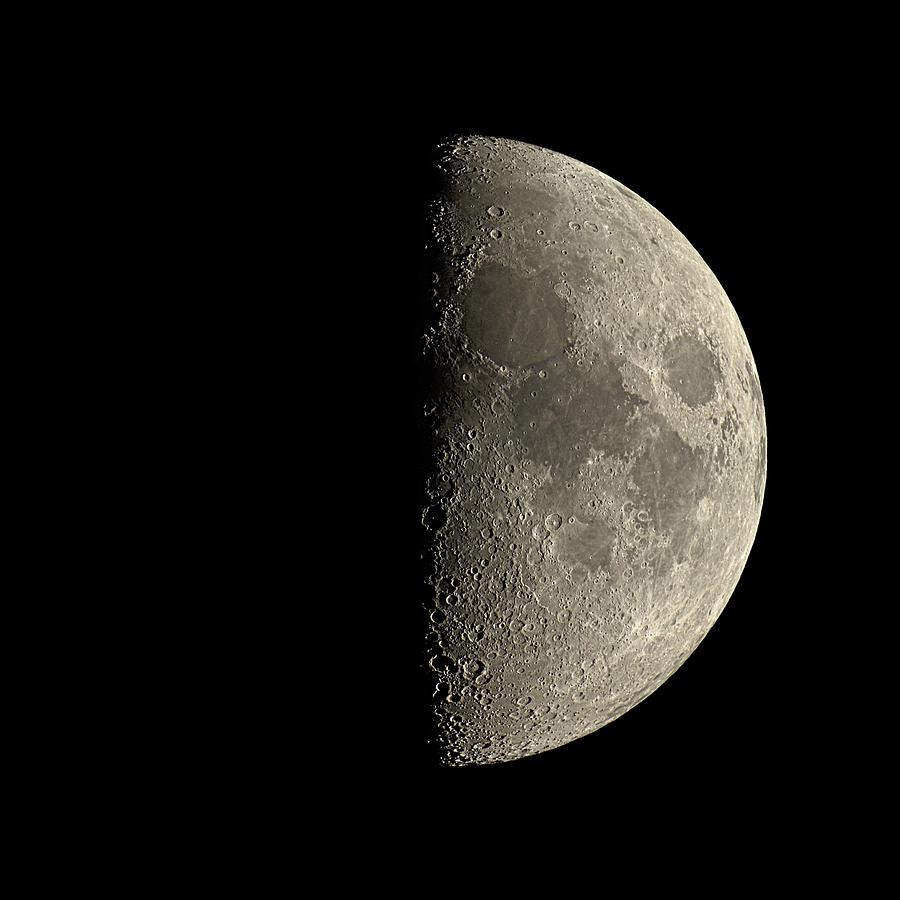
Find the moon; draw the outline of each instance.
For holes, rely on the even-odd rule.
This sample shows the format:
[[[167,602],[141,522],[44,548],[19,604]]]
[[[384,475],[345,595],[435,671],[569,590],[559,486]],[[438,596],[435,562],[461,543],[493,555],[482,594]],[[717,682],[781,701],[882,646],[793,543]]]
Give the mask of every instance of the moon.
[[[428,440],[424,510],[427,641],[422,665],[430,684],[435,747],[442,764],[453,766],[506,762],[554,749],[609,724],[647,697],[678,669],[716,622],[741,576],[758,527],[766,479],[766,424],[758,372],[741,323],[718,280],[686,238],[656,209],[618,181],[561,153],[506,139],[470,135],[441,142],[434,156],[437,181],[429,212],[429,286],[424,297],[427,324],[422,347],[429,377],[424,419]]]

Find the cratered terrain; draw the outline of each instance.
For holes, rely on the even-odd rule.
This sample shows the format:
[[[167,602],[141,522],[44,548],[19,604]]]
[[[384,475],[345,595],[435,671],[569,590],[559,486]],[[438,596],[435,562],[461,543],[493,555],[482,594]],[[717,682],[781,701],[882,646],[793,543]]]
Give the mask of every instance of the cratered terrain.
[[[423,663],[432,695],[434,741],[442,763],[455,765],[503,762],[555,748],[615,720],[649,695],[677,670],[715,623],[739,580],[758,527],[766,477],[766,427],[758,373],[741,324],[720,283],[685,237],[654,207],[611,177],[562,154],[509,140],[474,136],[446,140],[434,154],[438,184],[429,213],[429,280],[424,351],[430,377],[424,414],[428,438],[426,528],[427,636]]]

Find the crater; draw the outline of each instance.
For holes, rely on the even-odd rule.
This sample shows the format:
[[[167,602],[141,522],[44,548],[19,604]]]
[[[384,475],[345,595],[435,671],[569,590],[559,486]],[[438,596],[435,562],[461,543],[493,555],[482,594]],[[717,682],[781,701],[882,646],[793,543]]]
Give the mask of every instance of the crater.
[[[663,362],[668,382],[687,406],[695,408],[714,399],[716,394],[716,385],[721,379],[721,371],[714,355],[704,342],[696,336],[689,334],[682,334],[671,341],[664,353]]]

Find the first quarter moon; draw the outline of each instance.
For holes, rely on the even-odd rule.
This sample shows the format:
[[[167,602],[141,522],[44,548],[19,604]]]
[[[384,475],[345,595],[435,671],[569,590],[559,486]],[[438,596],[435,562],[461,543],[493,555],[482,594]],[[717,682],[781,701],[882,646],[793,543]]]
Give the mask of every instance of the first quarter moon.
[[[443,764],[463,765],[509,761],[555,748],[606,725],[642,701],[676,671],[715,623],[739,580],[757,531],[766,479],[766,425],[759,377],[743,328],[721,285],[689,241],[656,209],[616,180],[565,155],[510,140],[473,136],[446,140],[435,151],[436,186],[429,210],[429,276],[423,349],[429,375],[425,408],[427,500],[421,516],[426,536],[425,576],[427,633],[423,667],[430,681],[434,741]]]

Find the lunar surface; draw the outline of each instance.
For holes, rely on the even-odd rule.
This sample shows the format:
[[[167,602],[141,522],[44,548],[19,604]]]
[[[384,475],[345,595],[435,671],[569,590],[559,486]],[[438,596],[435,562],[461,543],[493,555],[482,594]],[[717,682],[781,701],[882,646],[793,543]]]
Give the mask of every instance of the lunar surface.
[[[427,645],[423,664],[433,691],[434,743],[443,765],[498,763],[544,752],[594,731],[636,706],[675,672],[713,626],[738,582],[757,530],[766,478],[766,427],[758,373],[741,324],[720,283],[685,237],[651,205],[611,177],[560,153],[508,140],[474,136],[447,140],[434,154],[438,186],[431,202],[425,355],[431,379],[424,411],[428,444],[426,506]]]

